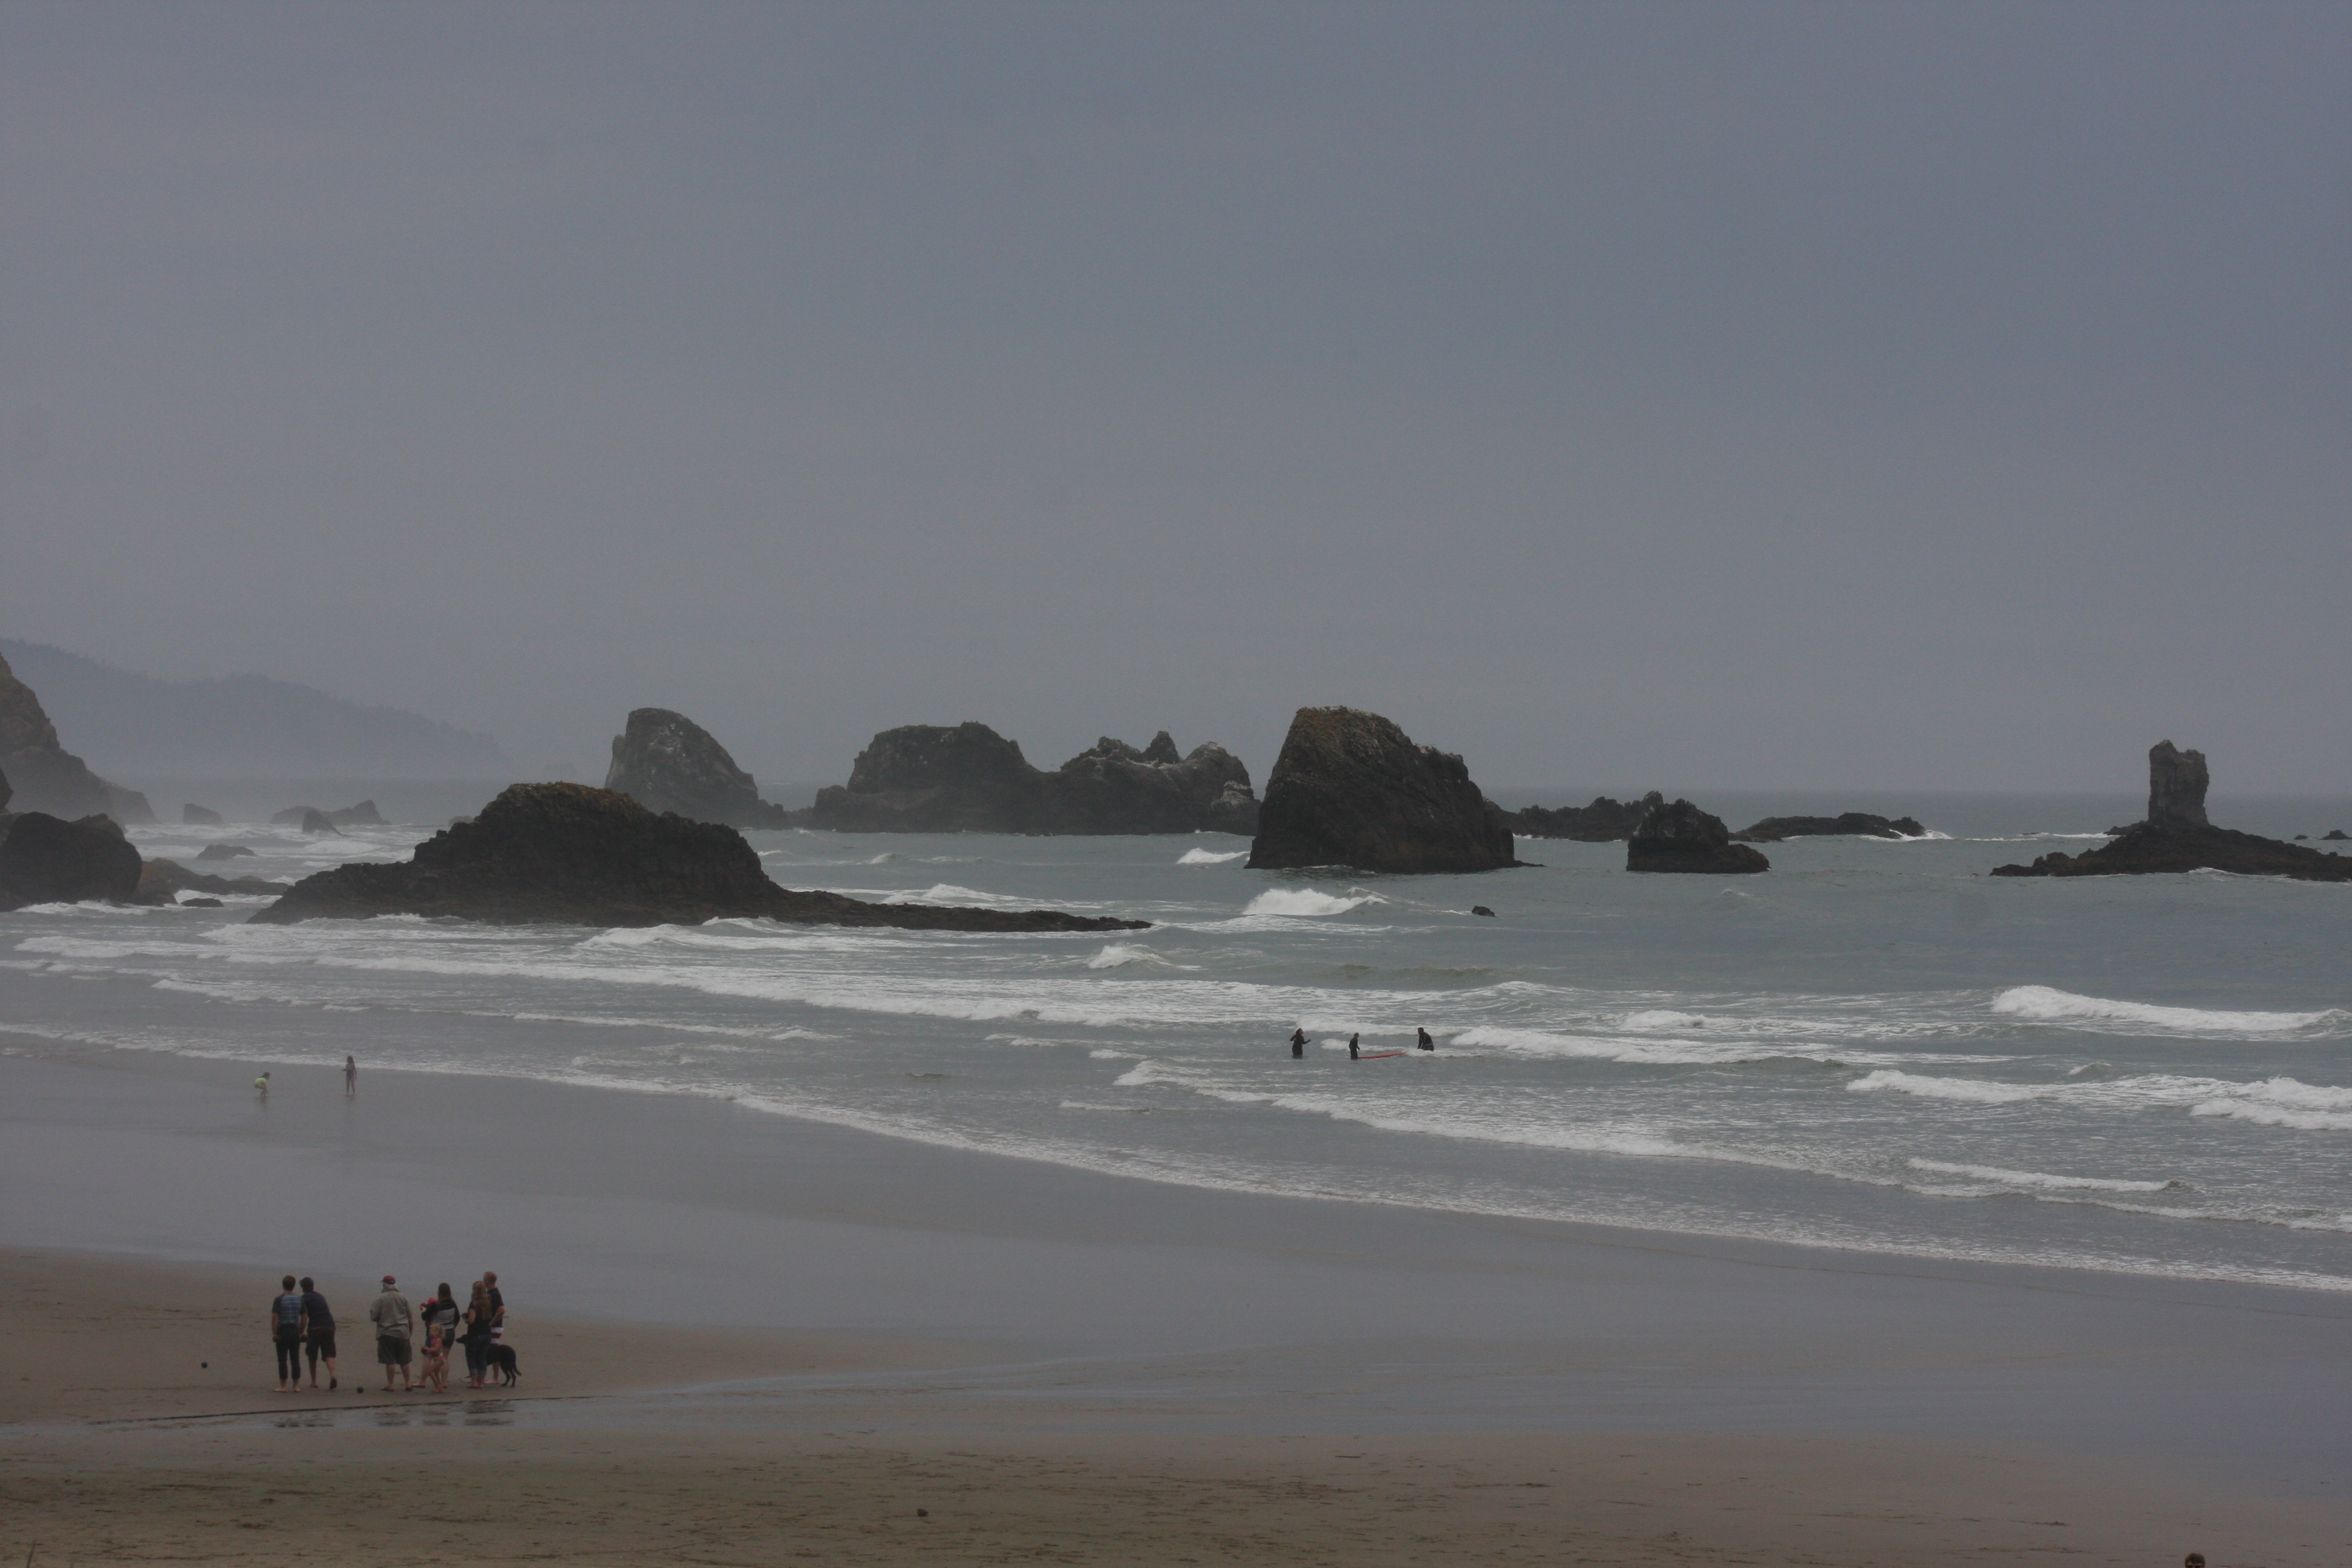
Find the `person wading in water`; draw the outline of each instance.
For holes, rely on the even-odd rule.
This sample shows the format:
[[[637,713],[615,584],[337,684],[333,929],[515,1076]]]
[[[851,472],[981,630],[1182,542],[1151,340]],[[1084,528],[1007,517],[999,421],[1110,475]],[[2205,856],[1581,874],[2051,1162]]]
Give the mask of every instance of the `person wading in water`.
[[[1294,1059],[1303,1058],[1305,1047],[1307,1041],[1307,1037],[1302,1026],[1295,1029],[1289,1042],[1291,1048],[1291,1055]]]

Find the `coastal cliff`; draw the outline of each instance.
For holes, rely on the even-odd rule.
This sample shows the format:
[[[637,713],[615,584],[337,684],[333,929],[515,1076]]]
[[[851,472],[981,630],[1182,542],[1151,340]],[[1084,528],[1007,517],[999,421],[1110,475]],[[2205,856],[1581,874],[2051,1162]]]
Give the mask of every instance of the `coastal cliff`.
[[[0,910],[33,904],[89,900],[130,902],[137,896],[142,870],[141,857],[112,819],[98,815],[69,822],[43,812],[30,811],[0,819]],[[0,790],[0,804],[5,804],[5,790]]]
[[[157,820],[144,795],[97,776],[81,758],[63,749],[55,727],[32,689],[17,679],[4,657],[0,657],[0,763],[16,787],[18,809],[73,819],[101,814],[116,821],[138,824]]]
[[[1208,742],[1181,756],[1165,730],[1142,749],[1108,736],[1050,773],[1028,763],[1019,745],[983,724],[970,721],[957,726],[905,726],[877,733],[856,759],[847,784],[821,790],[814,805],[793,819],[807,826],[860,832],[982,832],[1046,835],[1121,835],[1255,831],[1259,806],[1244,763],[1223,747]]]
[[[2179,751],[2167,739],[2148,752],[2150,787],[2147,817],[2117,830],[2110,843],[2077,855],[2057,852],[2042,856],[2027,865],[2001,865],[1989,874],[1997,877],[2062,877],[2177,873],[2203,869],[2318,881],[2352,881],[2352,858],[2210,825],[2204,802],[2210,780],[2205,756],[2199,751]]]
[[[644,926],[731,917],[762,917],[791,922],[987,931],[1088,931],[1140,929],[1150,923],[1042,910],[1017,911],[870,903],[833,893],[784,889],[767,879],[757,854],[734,828],[653,812],[625,795],[575,784],[511,785],[471,820],[459,821],[416,847],[409,863],[350,864],[307,878],[252,919],[260,924],[393,914],[455,917],[500,924],[542,923]]]
[[[737,764],[730,752],[708,731],[677,711],[653,708],[642,708],[629,712],[624,732],[614,738],[605,788],[627,795],[656,813],[672,812],[690,819],[743,828],[775,828],[789,826],[790,813],[761,798],[753,775]]]
[[[1415,743],[1393,722],[1377,714],[1338,707],[1297,710],[1268,783],[1247,865],[1255,869],[1336,866],[1397,873],[1472,872],[1517,866],[1513,837],[1505,815],[1482,795],[1461,757]]]

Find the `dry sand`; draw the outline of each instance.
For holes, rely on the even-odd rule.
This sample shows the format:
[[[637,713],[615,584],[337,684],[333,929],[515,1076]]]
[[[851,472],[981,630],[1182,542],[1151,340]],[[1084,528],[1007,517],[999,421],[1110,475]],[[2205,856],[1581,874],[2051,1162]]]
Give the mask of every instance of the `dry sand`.
[[[640,1329],[530,1318],[524,1399],[274,1394],[263,1312],[275,1281],[216,1268],[18,1252],[0,1261],[0,1563],[2173,1563],[2198,1548],[2214,1563],[2337,1564],[2352,1555],[2352,1523],[2334,1503],[2213,1494],[2192,1476],[2097,1468],[2059,1456],[1950,1444],[1746,1435],[1168,1437],[1088,1428],[1086,1412],[989,1433],[923,1431],[882,1407],[827,1432],[645,1421],[645,1404],[596,1396],[762,1374],[935,1364],[940,1347],[777,1333]],[[364,1287],[322,1279],[347,1322],[364,1311]],[[561,1401],[562,1422],[534,1422],[532,1400]]]

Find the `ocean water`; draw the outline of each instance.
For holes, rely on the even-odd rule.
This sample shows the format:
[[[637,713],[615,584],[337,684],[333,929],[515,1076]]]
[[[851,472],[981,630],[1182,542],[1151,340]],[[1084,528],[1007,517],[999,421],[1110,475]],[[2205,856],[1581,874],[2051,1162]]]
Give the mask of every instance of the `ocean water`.
[[[761,833],[751,836],[778,881],[876,899],[1120,913],[1156,923],[1113,938],[846,931],[745,921],[629,931],[484,927],[407,919],[250,927],[254,899],[216,910],[47,906],[0,915],[0,1026],[16,1054],[177,1053],[327,1068],[352,1052],[367,1069],[502,1075],[732,1100],[751,1110],[1161,1182],[1947,1258],[2352,1289],[2352,889],[2216,875],[2042,881],[1985,879],[1992,865],[2088,843],[2131,804],[1984,798],[1919,813],[1941,837],[1899,842],[1827,838],[1768,847],[1775,869],[1756,878],[1627,875],[1621,846],[1521,841],[1538,867],[1467,878],[1306,877],[1245,870],[1245,841],[1219,836],[1089,839]],[[142,851],[187,860],[215,839],[250,844],[257,855],[204,868],[287,877],[352,858],[402,858],[427,827],[358,830],[338,840],[236,825],[142,829]],[[2242,825],[2281,832],[2333,826],[2318,805]],[[1313,1037],[1305,1061],[1287,1053],[1294,1026]]]

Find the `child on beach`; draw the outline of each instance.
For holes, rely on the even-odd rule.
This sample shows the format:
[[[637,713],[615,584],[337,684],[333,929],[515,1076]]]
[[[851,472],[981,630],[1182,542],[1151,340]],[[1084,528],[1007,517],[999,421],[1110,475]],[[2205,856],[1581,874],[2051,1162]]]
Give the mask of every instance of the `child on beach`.
[[[421,1360],[417,1390],[439,1394],[446,1392],[447,1363],[447,1342],[444,1327],[436,1322],[428,1326]]]

